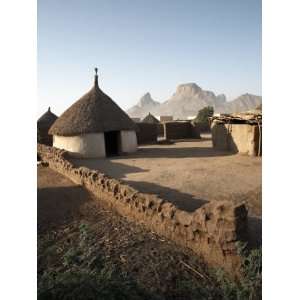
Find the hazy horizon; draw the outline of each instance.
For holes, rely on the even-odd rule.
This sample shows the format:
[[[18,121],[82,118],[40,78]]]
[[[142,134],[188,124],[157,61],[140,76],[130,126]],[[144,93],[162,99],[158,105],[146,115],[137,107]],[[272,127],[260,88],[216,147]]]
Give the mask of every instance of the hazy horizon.
[[[93,83],[94,67],[98,67],[100,88],[125,110],[136,104],[145,93],[149,92],[155,101],[163,102],[170,98],[179,84],[194,82],[203,89],[212,91],[216,94],[225,94],[228,102],[245,93],[261,95],[261,1],[253,0],[239,1],[235,0],[225,1],[129,1],[57,1],[39,0],[38,5],[38,115],[44,113],[49,105],[56,114],[60,114],[90,89]]]

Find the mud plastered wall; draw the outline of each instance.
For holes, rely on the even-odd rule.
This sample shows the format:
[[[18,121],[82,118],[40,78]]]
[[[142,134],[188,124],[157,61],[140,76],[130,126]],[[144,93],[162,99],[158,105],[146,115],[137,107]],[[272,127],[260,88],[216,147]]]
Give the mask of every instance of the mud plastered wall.
[[[243,124],[226,124],[214,122],[213,121],[211,129],[212,133],[212,138],[213,146],[218,149],[223,150],[232,151],[236,153],[245,154],[251,156],[256,156],[261,155],[261,139],[259,133],[259,128],[257,125]]]
[[[158,131],[158,136],[163,137],[164,135],[164,127],[163,123],[159,123],[158,125],[157,123]]]
[[[156,143],[157,142],[158,132],[158,128],[157,124],[143,123],[138,123],[136,124],[139,130],[137,132],[137,138],[138,144]]]
[[[143,224],[149,229],[174,241],[180,245],[192,249],[195,253],[199,255],[210,265],[214,267],[220,267],[233,274],[238,274],[240,263],[240,258],[237,251],[236,241],[245,241],[247,238],[247,211],[244,205],[237,205],[227,201],[210,202],[204,205],[192,213],[187,212],[179,209],[171,203],[153,195],[141,193],[118,180],[109,177],[96,170],[92,170],[84,167],[76,168],[68,159],[68,152],[58,149],[38,144],[38,153],[43,161],[49,162],[49,167],[64,175],[69,178],[74,182],[83,186],[97,197],[100,201],[104,201],[108,206],[129,219]]]
[[[40,129],[38,126],[37,131],[37,142],[43,144],[50,146],[54,145],[53,144],[53,140],[52,135],[48,135],[48,132],[49,128],[40,127]]]
[[[167,139],[176,139],[193,138],[194,136],[191,123],[189,122],[177,122],[173,121],[175,122],[167,122],[163,124],[164,126],[164,137]]]

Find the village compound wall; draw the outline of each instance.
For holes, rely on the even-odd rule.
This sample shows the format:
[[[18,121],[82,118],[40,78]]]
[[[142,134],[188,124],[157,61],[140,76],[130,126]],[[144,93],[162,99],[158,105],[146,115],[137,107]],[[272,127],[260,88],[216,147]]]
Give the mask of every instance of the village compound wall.
[[[76,183],[83,186],[106,205],[128,219],[142,224],[147,228],[162,236],[174,241],[180,245],[192,249],[196,254],[200,256],[211,266],[216,267],[220,267],[233,274],[238,274],[241,260],[238,254],[237,241],[247,241],[247,211],[245,205],[241,204],[234,204],[228,201],[212,201],[202,206],[192,213],[181,210],[171,203],[154,195],[141,193],[119,180],[113,179],[97,170],[93,170],[83,167],[76,168],[68,159],[68,152],[60,149],[38,144],[38,153],[42,160],[48,163],[49,167],[67,177]]]

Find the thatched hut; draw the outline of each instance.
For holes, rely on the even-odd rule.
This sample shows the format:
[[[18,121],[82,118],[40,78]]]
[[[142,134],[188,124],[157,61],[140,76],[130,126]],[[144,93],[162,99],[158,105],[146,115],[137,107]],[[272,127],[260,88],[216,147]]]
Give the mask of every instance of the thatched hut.
[[[37,139],[38,143],[39,143],[47,145],[52,146],[53,140],[52,141],[52,136],[48,134],[48,132],[53,123],[55,122],[58,117],[53,113],[51,112],[50,107],[49,107],[47,111],[38,119],[37,124]]]
[[[158,124],[160,123],[159,120],[157,120],[149,111],[149,114],[141,121],[144,123],[154,124]]]
[[[98,80],[97,69],[95,69],[96,73],[94,83],[94,85],[89,92],[84,95],[63,113],[50,128],[49,133],[53,135],[53,146],[69,151],[74,157],[102,157],[137,151],[136,125],[124,111],[107,95],[98,87]]]

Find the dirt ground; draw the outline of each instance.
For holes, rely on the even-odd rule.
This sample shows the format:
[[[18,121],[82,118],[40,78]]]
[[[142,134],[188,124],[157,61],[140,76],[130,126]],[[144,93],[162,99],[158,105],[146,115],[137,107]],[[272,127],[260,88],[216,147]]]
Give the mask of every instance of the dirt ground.
[[[218,288],[209,276],[202,261],[191,252],[176,245],[172,242],[162,238],[138,225],[129,222],[124,218],[105,208],[84,189],[74,184],[66,178],[47,167],[38,167],[38,189],[37,193],[38,203],[38,286],[41,279],[51,272],[64,273],[69,267],[70,249],[78,249],[82,252],[81,256],[76,257],[76,262],[79,266],[80,270],[94,265],[93,274],[98,271],[96,262],[100,259],[107,262],[116,268],[120,274],[130,274],[130,278],[149,295],[143,299],[152,299],[152,295],[156,299],[223,299]],[[87,245],[82,246],[81,229],[83,223],[87,229],[89,240]],[[196,272],[186,267],[191,266]],[[84,260],[79,258],[84,254]]]
[[[122,180],[142,192],[157,194],[164,199],[174,203],[179,207],[188,211],[193,211],[208,201],[217,200],[230,200],[236,202],[245,202],[249,209],[249,216],[261,217],[261,180],[262,162],[260,157],[251,157],[217,150],[213,149],[210,136],[206,135],[203,139],[178,141],[170,145],[161,144],[140,146],[137,152],[132,154],[104,159],[75,159],[71,161],[77,166],[86,166],[93,169],[97,169],[110,176]]]

